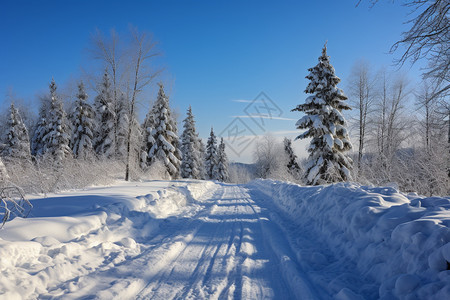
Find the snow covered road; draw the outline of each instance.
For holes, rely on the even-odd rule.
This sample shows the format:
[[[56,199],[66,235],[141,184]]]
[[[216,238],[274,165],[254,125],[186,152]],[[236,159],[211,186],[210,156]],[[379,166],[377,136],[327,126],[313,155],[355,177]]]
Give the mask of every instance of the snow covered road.
[[[288,299],[294,297],[293,290],[285,284],[286,280],[280,271],[280,258],[274,250],[267,236],[274,234],[263,230],[268,226],[277,226],[273,224],[261,224],[268,221],[262,209],[253,202],[244,188],[224,185],[219,187],[213,196],[203,200],[204,208],[193,218],[188,221],[184,220],[173,220],[167,225],[169,229],[161,236],[153,240],[157,247],[141,258],[152,272],[147,277],[146,286],[138,293],[138,298],[173,299],[225,298],[246,299],[258,299],[267,298]],[[307,288],[301,292],[306,295],[314,296],[314,292]],[[155,268],[150,266],[159,266]]]
[[[45,299],[49,298],[80,299],[384,299],[403,298],[410,294],[419,299],[443,299],[450,295],[450,271],[446,270],[450,255],[450,198],[421,198],[414,194],[409,198],[393,189],[367,187],[350,184],[340,184],[323,187],[305,187],[268,180],[256,181],[244,186],[215,183],[208,181],[182,180],[133,183],[120,182],[115,185],[49,195],[45,198],[32,199],[34,207],[32,215],[26,219],[16,218],[8,222],[0,232],[0,299]]]
[[[169,218],[161,225],[161,231],[149,241],[144,242],[148,248],[135,258],[128,260],[111,270],[96,272],[89,275],[91,282],[97,282],[95,295],[104,299],[129,297],[140,299],[230,299],[265,299],[269,298],[284,299],[299,298],[301,294],[304,299],[318,299],[316,293],[305,278],[297,276],[298,279],[304,280],[300,288],[289,287],[289,281],[280,270],[283,261],[291,260],[292,253],[281,253],[273,247],[281,246],[272,244],[275,240],[287,245],[282,236],[273,236],[281,233],[276,224],[269,221],[265,212],[250,197],[245,188],[235,186],[221,185],[213,187],[214,193],[207,193],[197,200],[201,208],[194,216]],[[297,268],[294,262],[292,267]]]
[[[24,248],[36,248],[33,253],[11,267],[23,273],[20,277],[9,274],[13,269],[3,268],[3,274],[7,276],[0,281],[0,290],[8,299],[21,298],[61,297],[68,299],[88,298],[111,299],[293,299],[316,299],[321,298],[295,260],[295,256],[278,225],[270,220],[267,209],[258,205],[250,196],[247,189],[241,186],[209,183],[188,184],[182,182],[153,188],[153,194],[139,193],[131,187],[90,190],[60,197],[56,196],[34,201],[36,207],[35,218],[14,220],[8,223],[0,238],[23,239],[19,229],[28,230],[28,241]],[[134,205],[142,209],[123,209],[128,205],[119,205],[114,201],[127,197],[145,201]],[[69,208],[75,209],[74,196],[81,206],[77,208],[79,216],[58,216],[58,211],[66,215]],[[56,227],[71,223],[65,234],[60,227],[53,235],[47,223],[54,223]],[[92,205],[97,208],[102,205],[101,212],[82,212]],[[46,224],[46,236],[39,230],[30,228]],[[74,232],[74,228],[79,228],[76,236],[70,236],[69,232]],[[20,249],[11,250],[9,255],[17,255]],[[136,190],[145,190],[145,184],[141,184]],[[149,204],[151,209],[146,211],[143,204]],[[57,209],[47,207],[59,203]]]

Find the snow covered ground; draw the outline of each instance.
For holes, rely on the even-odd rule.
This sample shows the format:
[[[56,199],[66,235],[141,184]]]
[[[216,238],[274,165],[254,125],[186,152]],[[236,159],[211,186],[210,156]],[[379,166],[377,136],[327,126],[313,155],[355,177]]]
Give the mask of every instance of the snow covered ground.
[[[423,198],[416,195],[405,195],[392,188],[372,188],[349,183],[314,187],[306,187],[270,180],[258,180],[245,185],[228,185],[208,181],[181,180],[132,183],[121,182],[109,187],[97,187],[34,198],[32,215],[26,219],[16,218],[8,222],[0,232],[0,298],[9,299],[57,298],[72,299],[216,299],[220,298],[251,299],[375,299],[379,298],[446,299],[450,298],[450,229],[450,198]]]

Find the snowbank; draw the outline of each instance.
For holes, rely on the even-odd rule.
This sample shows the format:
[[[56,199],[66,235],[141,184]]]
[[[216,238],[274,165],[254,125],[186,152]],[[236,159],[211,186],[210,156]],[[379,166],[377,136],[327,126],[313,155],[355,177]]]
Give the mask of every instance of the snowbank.
[[[8,221],[0,232],[0,299],[22,299],[37,298],[43,296],[48,298],[59,297],[96,286],[95,282],[85,283],[77,279],[94,272],[105,272],[112,267],[140,254],[146,246],[142,242],[157,234],[166,217],[184,213],[195,212],[196,208],[195,202],[201,200],[205,193],[215,191],[213,182],[180,180],[181,181],[157,181],[137,183],[122,182],[110,187],[97,187],[84,190],[50,195],[46,198],[31,199],[34,208],[27,219],[18,218]]]
[[[379,285],[379,298],[438,299],[450,299],[450,204],[450,197],[441,198],[437,197],[423,198],[413,194],[406,195],[390,187],[371,187],[348,183],[342,183],[326,186],[305,187],[272,180],[257,180],[247,184],[248,188],[259,191],[266,195],[301,230],[310,230],[332,250],[336,257],[343,256],[347,259],[353,260],[359,272],[369,280],[374,281]],[[335,292],[335,298],[346,297],[354,292],[346,289]]]

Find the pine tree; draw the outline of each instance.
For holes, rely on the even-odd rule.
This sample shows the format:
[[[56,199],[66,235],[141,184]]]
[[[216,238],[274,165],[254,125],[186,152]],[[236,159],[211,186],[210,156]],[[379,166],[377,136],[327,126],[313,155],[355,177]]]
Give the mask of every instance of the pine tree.
[[[39,157],[43,155],[45,151],[44,137],[46,136],[49,131],[48,124],[48,116],[50,108],[51,100],[51,96],[49,97],[45,97],[41,99],[41,104],[39,110],[39,115],[38,119],[33,135],[31,142],[31,154],[34,156]],[[56,90],[52,91],[52,89],[56,89],[56,85],[50,85],[50,95],[55,94]]]
[[[200,141],[198,135],[196,131],[194,118],[191,107],[189,106],[186,119],[184,121],[184,130],[181,137],[181,150],[182,154],[181,169],[181,177],[188,178],[201,179],[203,174],[202,169],[203,164],[202,163],[203,158],[202,153]]]
[[[115,153],[115,113],[113,99],[111,92],[111,84],[107,72],[104,73],[100,94],[94,99],[95,119],[94,150],[99,156],[103,156],[110,159]]]
[[[217,172],[218,176],[217,180],[221,181],[222,182],[227,182],[229,179],[228,164],[228,160],[225,151],[225,144],[222,137],[221,137],[221,141],[218,148],[218,155]]]
[[[181,154],[178,147],[179,145],[176,123],[171,114],[168,97],[165,95],[163,86],[160,82],[158,96],[153,108],[154,116],[154,123],[155,127],[152,131],[152,135],[154,142],[147,155],[152,158],[152,162],[159,160],[163,162],[169,175],[173,178],[177,178],[179,174]]]
[[[297,162],[297,157],[294,152],[292,148],[292,142],[290,139],[286,138],[284,140],[284,148],[287,158],[287,164],[286,166],[288,170],[288,173],[292,175],[295,179],[300,179],[301,177],[301,172],[302,172],[301,168]]]
[[[2,152],[2,155],[9,158],[18,159],[31,159],[30,147],[30,143],[27,129],[17,109],[15,108],[12,102],[10,109],[10,117],[8,121],[8,125],[7,132],[5,140],[5,147]]]
[[[71,151],[69,145],[70,141],[69,130],[67,123],[66,115],[63,109],[63,105],[56,92],[56,85],[53,79],[50,85],[51,97],[50,109],[48,115],[48,133],[43,137],[44,145],[44,155],[50,155],[57,164],[59,163],[67,157],[71,155]]]
[[[73,154],[75,158],[80,158],[85,159],[91,157],[93,154],[93,146],[94,116],[94,112],[91,106],[87,101],[88,95],[86,94],[83,82],[80,82],[79,87],[78,85],[79,90],[74,110],[71,115],[72,133],[71,145]]]
[[[318,185],[341,181],[346,181],[351,179],[350,171],[352,168],[352,160],[344,153],[352,148],[346,127],[346,122],[341,111],[352,109],[344,102],[347,98],[341,89],[336,87],[340,80],[335,74],[335,71],[329,60],[325,45],[323,49],[322,54],[319,58],[319,63],[314,67],[309,69],[310,74],[305,77],[311,81],[304,92],[312,95],[307,98],[304,104],[299,105],[292,111],[299,111],[307,114],[296,123],[297,129],[308,129],[295,139],[312,138],[308,151],[310,153],[306,167],[306,171],[305,178],[308,185]]]
[[[151,163],[152,157],[148,155],[149,151],[155,143],[153,136],[154,131],[155,127],[154,113],[155,106],[153,106],[147,114],[142,127],[142,136],[143,142],[140,160],[141,162],[141,169],[145,170]]]
[[[210,137],[209,137],[207,142],[206,149],[205,164],[206,178],[214,180],[218,179],[217,168],[218,159],[217,152],[217,144],[216,137],[213,131],[213,128],[211,128]]]

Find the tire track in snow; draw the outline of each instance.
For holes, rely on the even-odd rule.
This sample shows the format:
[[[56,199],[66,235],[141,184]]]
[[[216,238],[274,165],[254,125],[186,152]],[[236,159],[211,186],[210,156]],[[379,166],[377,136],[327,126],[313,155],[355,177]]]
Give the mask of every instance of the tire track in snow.
[[[204,207],[192,216],[169,217],[158,233],[149,239],[141,241],[142,252],[138,255],[130,258],[108,270],[92,272],[83,279],[96,278],[95,282],[101,285],[94,288],[99,292],[93,295],[86,291],[89,297],[107,299],[125,299],[119,291],[129,289],[126,299],[220,299],[228,298],[241,299],[253,299],[272,298],[276,299],[311,298],[318,295],[310,281],[297,262],[283,232],[279,228],[270,218],[267,208],[256,203],[246,188],[234,185],[218,184],[201,199],[196,199],[196,204]]]
[[[146,285],[139,293],[135,299],[147,299],[156,297],[151,293],[154,291],[158,291],[165,283],[164,279],[168,279],[172,272],[176,263],[185,252],[186,250],[198,234],[201,227],[201,225],[196,225],[200,222],[193,222],[194,220],[198,220],[211,214],[214,209],[214,203],[208,203],[207,209],[200,211],[197,215],[193,217],[192,221],[187,224],[185,224],[184,228],[189,228],[193,223],[195,227],[194,232],[188,240],[187,239],[182,248],[177,251],[176,255],[168,255],[160,259],[161,262],[164,262],[164,266],[162,266],[156,270],[151,278],[147,278],[148,283]],[[224,190],[218,190],[213,194],[211,198],[215,200],[223,197]],[[175,231],[172,235],[169,235],[166,239],[169,243],[173,236],[179,236],[180,232]],[[157,279],[158,286],[154,287],[155,282],[153,280]],[[170,269],[171,273],[167,274],[168,273],[168,269]],[[162,244],[165,245],[164,241]],[[165,299],[170,299],[166,297]]]
[[[281,274],[285,281],[290,286],[290,290],[295,294],[296,299],[320,299],[319,294],[305,272],[301,268],[299,264],[294,260],[295,256],[294,252],[290,248],[289,243],[284,236],[282,231],[275,222],[270,221],[269,216],[266,212],[262,218],[255,208],[256,203],[251,198],[250,196],[246,199],[255,215],[258,215],[258,222],[261,228],[266,246],[274,254],[274,258],[279,261],[279,267]]]

